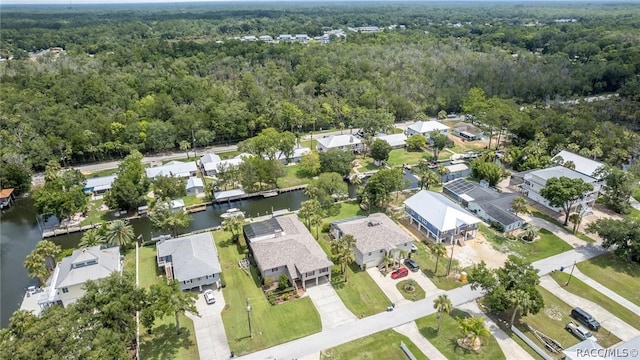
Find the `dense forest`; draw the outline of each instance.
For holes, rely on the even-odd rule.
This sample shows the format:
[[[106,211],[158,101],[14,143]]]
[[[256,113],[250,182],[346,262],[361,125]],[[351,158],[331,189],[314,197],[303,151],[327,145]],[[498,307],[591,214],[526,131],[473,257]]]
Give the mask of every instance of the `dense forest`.
[[[2,163],[25,164],[26,170],[41,171],[51,159],[65,166],[104,159],[123,158],[132,148],[145,153],[178,149],[182,140],[200,146],[244,140],[269,127],[291,131],[316,131],[320,129],[358,127],[372,119],[392,117],[399,121],[435,116],[439,111],[461,112],[472,88],[484,89],[487,99],[497,98],[519,109],[518,115],[495,116],[523,147],[540,133],[548,137],[547,155],[570,144],[589,149],[597,145],[601,151],[594,155],[617,165],[629,157],[637,139],[611,123],[623,125],[635,131],[638,127],[640,83],[640,7],[636,4],[604,3],[440,3],[206,4],[151,6],[2,7],[2,34],[0,44],[0,134]],[[332,37],[330,44],[245,42],[238,39],[246,35],[308,34],[315,37],[330,29],[344,29],[347,37]],[[570,106],[561,100],[611,93],[619,94],[609,100]],[[347,30],[359,26],[379,26],[381,32],[367,33]],[[40,52],[58,46],[65,51]]]

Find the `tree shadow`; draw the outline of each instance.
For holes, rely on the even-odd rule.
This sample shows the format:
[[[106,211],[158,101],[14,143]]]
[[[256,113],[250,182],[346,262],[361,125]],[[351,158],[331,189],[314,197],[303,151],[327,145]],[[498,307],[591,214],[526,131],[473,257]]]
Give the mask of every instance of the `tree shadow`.
[[[141,342],[140,349],[146,359],[168,360],[177,358],[178,350],[182,348],[186,349],[197,345],[190,339],[191,333],[190,329],[182,327],[180,335],[176,334],[175,324],[164,324],[154,328],[152,334],[146,336],[146,340]]]

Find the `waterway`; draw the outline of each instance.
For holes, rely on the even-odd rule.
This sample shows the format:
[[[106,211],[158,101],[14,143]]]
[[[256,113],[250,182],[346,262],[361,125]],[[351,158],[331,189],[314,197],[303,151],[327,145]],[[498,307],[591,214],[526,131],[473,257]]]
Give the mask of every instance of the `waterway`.
[[[37,285],[37,281],[28,277],[23,265],[24,259],[33,249],[41,237],[32,200],[28,199],[22,199],[15,202],[12,208],[2,212],[0,216],[0,327],[6,327],[13,312],[19,308],[25,289],[31,285]],[[259,197],[207,206],[207,210],[192,214],[192,221],[184,233],[219,226],[221,222],[220,215],[230,208],[238,208],[245,212],[247,217],[256,217],[270,214],[274,211],[288,209],[292,211],[299,209],[301,203],[307,199],[301,191],[295,191],[268,198]],[[163,233],[154,228],[147,217],[130,220],[136,236],[141,235],[145,241],[153,237]],[[50,239],[65,249],[76,247],[82,235],[80,232],[56,237]],[[410,182],[408,188],[417,187],[416,177],[407,174],[404,178]],[[349,197],[356,197],[356,186],[349,186]]]

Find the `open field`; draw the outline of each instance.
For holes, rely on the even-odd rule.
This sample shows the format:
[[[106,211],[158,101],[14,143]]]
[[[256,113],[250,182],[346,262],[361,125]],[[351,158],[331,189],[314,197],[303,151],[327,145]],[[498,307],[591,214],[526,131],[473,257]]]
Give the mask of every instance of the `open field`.
[[[359,339],[350,342],[333,348],[327,349],[321,352],[320,360],[359,360],[382,359],[407,359],[406,355],[400,347],[400,342],[403,342],[417,359],[428,359],[408,338],[390,329],[384,331]]]
[[[502,252],[507,252],[515,254],[523,258],[528,262],[532,262],[573,249],[570,245],[546,229],[539,229],[539,238],[531,243],[527,243],[518,239],[516,240],[510,240],[497,233],[492,229],[484,225],[480,225],[479,230],[494,247],[496,249]]]
[[[640,264],[626,261],[626,260],[612,253],[607,253],[586,261],[578,263],[577,267],[581,272],[635,304],[640,306],[640,276]]]

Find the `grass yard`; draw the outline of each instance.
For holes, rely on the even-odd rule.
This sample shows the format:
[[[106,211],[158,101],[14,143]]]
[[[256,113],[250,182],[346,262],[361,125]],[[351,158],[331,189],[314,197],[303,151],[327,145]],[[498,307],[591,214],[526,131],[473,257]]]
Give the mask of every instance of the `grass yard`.
[[[310,183],[308,182],[312,180],[310,178],[302,177],[298,176],[299,165],[290,165],[286,167],[286,174],[284,177],[277,179],[278,188],[286,188],[300,185]]]
[[[86,176],[84,177],[88,179],[99,177],[108,176],[113,175],[118,173],[118,168],[113,168],[109,169],[105,169],[93,172],[82,173]]]
[[[566,330],[565,325],[572,320],[570,313],[572,307],[564,302],[554,295],[538,285],[537,289],[543,296],[545,307],[537,315],[530,314],[516,322],[516,326],[537,345],[543,348],[545,348],[530,330],[526,327],[529,325],[559,342],[565,348],[572,346],[581,341]],[[598,339],[599,344],[604,347],[608,347],[620,341],[617,337],[609,333],[606,329],[602,329],[598,332],[593,332]],[[561,358],[557,354],[547,353],[556,358]],[[503,319],[511,315],[508,313]]]
[[[425,290],[420,287],[418,283],[413,280],[409,279],[407,280],[403,280],[396,284],[397,289],[398,289],[405,299],[412,301],[423,300],[426,296]],[[413,290],[410,288],[413,287]]]
[[[79,224],[82,226],[89,225],[93,224],[100,223],[107,220],[107,215],[110,210],[100,210],[100,206],[104,205],[104,201],[101,197],[101,199],[89,201],[88,205],[87,214],[86,218]]]
[[[322,351],[320,355],[320,360],[358,360],[381,359],[407,359],[406,355],[400,347],[400,343],[403,342],[417,359],[427,359],[427,357],[406,337],[390,329],[332,348]]]
[[[640,186],[635,186],[632,192],[632,196],[636,201],[640,201]]]
[[[387,162],[390,166],[400,166],[404,164],[414,165],[419,163],[423,159],[429,158],[433,156],[430,152],[418,151],[407,151],[404,149],[393,149],[389,154],[389,158]]]
[[[358,317],[361,318],[385,311],[391,302],[386,296],[367,272],[359,269],[356,263],[352,263],[352,266],[347,268],[347,283],[344,282],[344,275],[341,274],[339,265],[334,265],[332,269],[332,284],[338,295],[349,310]],[[331,257],[331,246],[328,233],[323,233],[320,238],[319,245]]]
[[[529,262],[533,262],[544,258],[564,252],[573,248],[570,245],[552,233],[545,229],[539,229],[539,238],[531,243],[527,243],[520,240],[510,240],[500,235],[490,228],[484,225],[480,225],[479,230],[492,245],[497,251],[513,253],[519,255]]]
[[[231,151],[223,152],[216,154],[223,160],[233,158],[238,155],[242,153],[241,152],[236,150],[237,151]]]
[[[489,359],[494,360],[506,358],[493,336],[481,339],[482,345],[477,352],[465,349],[457,345],[457,339],[464,337],[459,326],[458,319],[463,319],[470,316],[467,312],[455,309],[450,314],[442,316],[442,322],[439,334],[436,332],[438,324],[437,314],[433,314],[415,321],[421,334],[426,338],[448,359],[476,359],[480,360]]]
[[[231,233],[217,230],[214,235],[220,261],[226,284],[224,294],[227,305],[222,313],[222,317],[230,348],[237,356],[252,352],[296,339],[321,331],[321,323],[319,314],[309,298],[302,298],[278,305],[271,305],[260,288],[255,273],[251,276],[238,267],[238,260],[244,258],[246,248],[243,242],[239,244],[233,243],[231,239]],[[250,338],[247,320],[246,303],[248,298],[252,309],[250,314],[253,328],[253,339]]]
[[[330,223],[339,220],[357,216],[357,215],[368,216],[368,212],[361,209],[357,201],[347,201],[349,202],[344,202],[340,204],[340,210],[338,214],[334,216],[329,217],[323,220],[326,223]],[[372,208],[371,211],[373,213],[379,210],[375,208]]]
[[[167,163],[174,161],[185,162],[193,162],[197,160],[201,156],[200,154],[197,158],[192,156],[191,155],[188,159],[186,156],[181,158],[171,159],[163,160],[162,163],[164,165]]]
[[[185,204],[185,206],[189,206],[199,204],[204,204],[208,202],[206,197],[199,198],[195,195],[188,195],[182,198]]]
[[[640,316],[622,306],[610,298],[591,287],[575,277],[571,278],[570,282],[568,286],[564,286],[569,279],[570,275],[566,272],[556,272],[551,273],[552,278],[559,284],[563,285],[565,290],[589,300],[597,304],[628,324],[640,330]]]
[[[581,272],[635,304],[640,306],[640,293],[638,290],[640,287],[640,264],[636,263],[629,263],[624,259],[612,253],[607,253],[586,261],[578,263],[577,267]]]
[[[358,156],[356,160],[361,166],[357,168],[360,173],[365,172],[383,169],[385,167],[378,166],[374,164],[374,159],[370,157],[366,157]],[[353,170],[352,168],[352,172],[352,173],[356,173]]]

